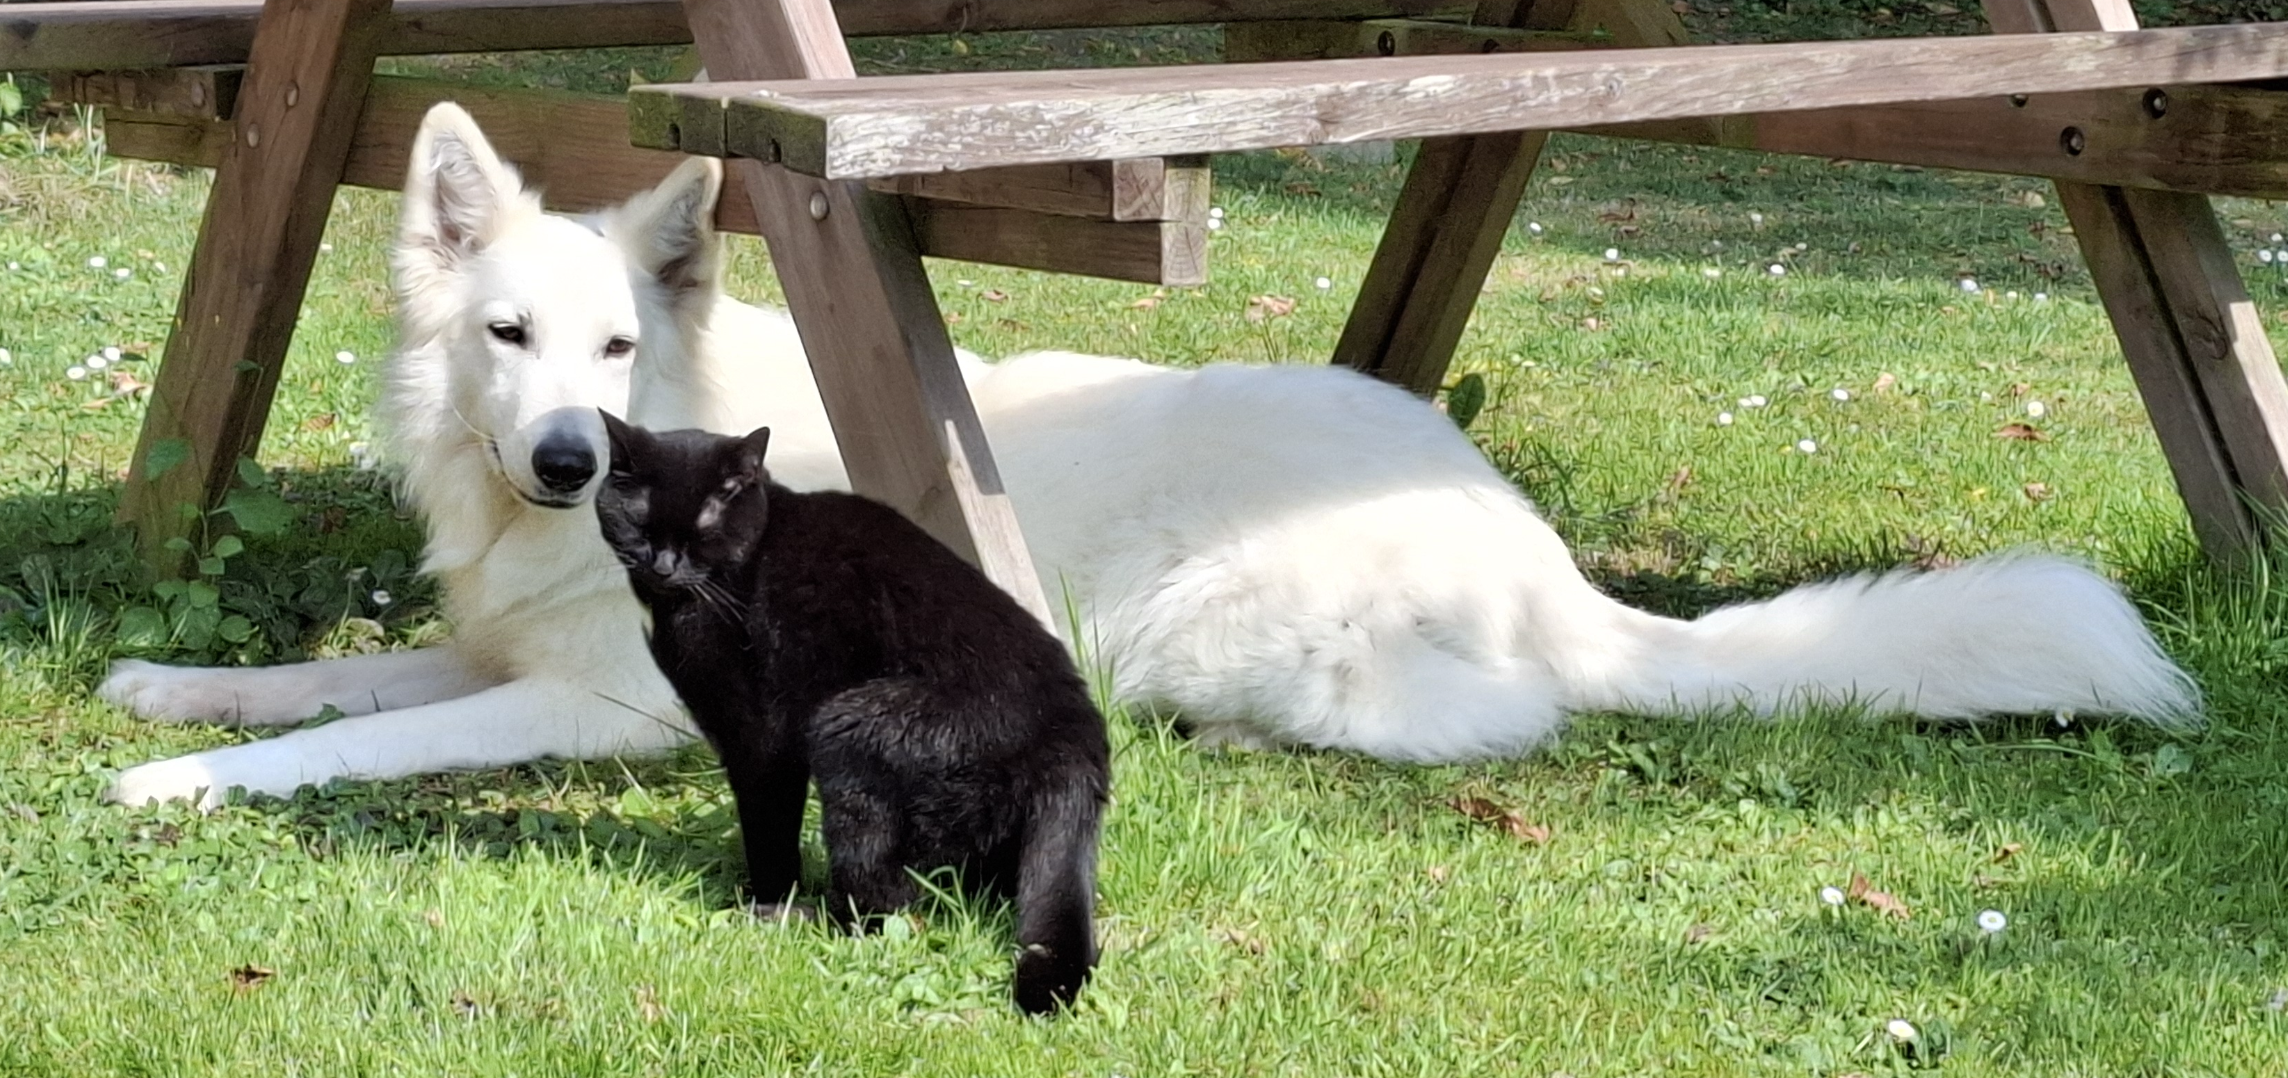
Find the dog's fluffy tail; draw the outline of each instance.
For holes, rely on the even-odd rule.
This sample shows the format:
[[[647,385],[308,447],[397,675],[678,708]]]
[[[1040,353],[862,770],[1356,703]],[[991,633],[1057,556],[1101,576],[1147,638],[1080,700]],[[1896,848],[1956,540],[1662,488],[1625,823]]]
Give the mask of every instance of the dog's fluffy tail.
[[[1015,1003],[1029,1014],[1047,1013],[1073,1003],[1096,961],[1092,923],[1097,838],[1105,795],[1100,772],[1070,768],[1036,797],[1025,826],[1019,858],[1016,905],[1018,954],[1014,980]]]
[[[2117,587],[2082,565],[2057,557],[2019,554],[1982,559],[1945,570],[1855,576],[1798,588],[1768,601],[1724,608],[1687,623],[1624,610],[1611,621],[1601,643],[1583,648],[1568,678],[1576,706],[1672,715],[1738,707],[1760,715],[1807,703],[1848,701],[1881,712],[1948,718],[2067,709],[2121,715],[2167,723],[2191,721],[2200,704],[2192,681],[2163,654],[2139,615]]]

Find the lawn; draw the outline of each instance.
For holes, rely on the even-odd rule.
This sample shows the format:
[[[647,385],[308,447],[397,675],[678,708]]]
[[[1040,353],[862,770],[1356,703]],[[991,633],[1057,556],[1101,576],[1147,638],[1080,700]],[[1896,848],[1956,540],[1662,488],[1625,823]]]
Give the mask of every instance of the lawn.
[[[1101,969],[1078,1014],[1038,1023],[1007,1007],[1007,914],[949,899],[864,940],[753,921],[730,906],[740,864],[729,794],[706,752],[330,787],[198,813],[98,803],[116,769],[252,735],[138,723],[88,693],[113,656],[258,663],[414,644],[444,635],[414,563],[420,535],[366,455],[377,375],[389,348],[389,195],[341,193],[236,537],[202,538],[199,582],[154,588],[139,580],[110,518],[207,179],[103,156],[97,131],[60,121],[0,141],[0,813],[0,1074],[368,1074],[1781,1075],[2253,1075],[2287,1059],[2288,586],[2205,565],[2055,201],[2040,182],[1559,137],[1529,191],[1456,360],[1490,391],[1468,432],[1548,513],[1600,584],[1638,604],[1685,615],[1832,573],[2036,545],[2083,555],[2123,580],[2209,696],[2208,724],[2187,734],[2044,716],[1974,726],[1919,725],[1830,710],[1767,722],[1587,716],[1536,757],[1462,767],[1395,767],[1341,754],[1202,751],[1152,717],[1113,713],[1117,797],[1103,837]],[[1329,353],[1401,175],[1398,165],[1271,153],[1219,159],[1211,286],[1163,290],[948,263],[931,267],[956,342],[990,355],[1046,346],[1146,356],[1167,363],[1315,361]],[[2265,203],[2222,201],[2227,233],[2271,326],[2288,310],[2287,214]],[[462,71],[607,88],[664,56],[608,53]],[[1027,35],[995,47],[1135,58],[1204,47],[1182,35],[1129,45]],[[734,291],[757,301],[777,291],[758,243],[734,239]],[[942,44],[869,45],[880,69],[955,62]],[[1821,896],[1861,876],[1908,915]]]

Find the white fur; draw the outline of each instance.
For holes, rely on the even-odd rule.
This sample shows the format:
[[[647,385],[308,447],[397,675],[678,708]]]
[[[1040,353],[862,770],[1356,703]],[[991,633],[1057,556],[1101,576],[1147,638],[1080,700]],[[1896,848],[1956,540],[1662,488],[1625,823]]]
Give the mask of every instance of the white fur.
[[[2077,563],[2036,555],[2003,556],[1936,573],[1898,573],[1826,583],[1683,623],[1624,608],[1586,582],[1553,531],[1445,418],[1401,390],[1340,368],[1219,366],[1184,372],[1123,359],[1040,352],[990,367],[964,355],[963,368],[1053,605],[1069,592],[1090,657],[1110,671],[1119,698],[1180,709],[1207,740],[1351,749],[1394,760],[1442,761],[1521,752],[1549,738],[1570,711],[1601,708],[1682,715],[1737,707],[1759,714],[1810,701],[1855,701],[1876,710],[1948,717],[2066,708],[2168,720],[2190,715],[2198,698],[2115,587]],[[231,784],[282,795],[301,783],[659,749],[688,736],[641,640],[641,614],[586,509],[542,509],[514,492],[532,476],[484,451],[573,407],[622,407],[643,425],[739,432],[771,424],[773,474],[797,488],[844,487],[845,473],[790,320],[716,295],[715,241],[704,225],[720,175],[698,161],[589,230],[538,214],[458,111],[440,105],[422,134],[478,150],[474,167],[503,198],[471,260],[437,273],[419,257],[439,201],[419,174],[411,181],[399,276],[405,343],[385,403],[457,635],[432,651],[267,670],[181,670],[123,662],[101,692],[149,717],[271,723],[313,714],[325,703],[371,715],[123,772],[116,800],[216,795]],[[630,309],[642,329],[633,385],[603,369],[561,376],[558,388],[505,387],[504,358],[477,337],[502,305],[522,303],[550,333],[623,334]]]

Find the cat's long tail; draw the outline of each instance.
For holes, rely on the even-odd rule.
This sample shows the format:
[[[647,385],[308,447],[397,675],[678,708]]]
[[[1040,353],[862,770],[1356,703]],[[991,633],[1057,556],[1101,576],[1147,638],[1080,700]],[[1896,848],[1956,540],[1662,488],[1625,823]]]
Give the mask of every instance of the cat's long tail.
[[[1657,617],[1612,603],[1594,611],[1574,607],[1589,620],[1564,659],[1571,706],[1673,714],[1737,707],[1761,714],[1813,701],[1856,701],[1877,710],[1946,718],[2072,709],[2169,722],[2189,720],[2200,706],[2193,682],[2164,655],[2139,615],[2118,588],[2083,565],[2053,556],[2017,554],[1981,559],[1945,570],[1856,576],[1800,587],[1771,600],[1721,609],[1689,622]]]
[[[1014,980],[1015,1003],[1024,1012],[1041,1015],[1073,1002],[1095,963],[1092,921],[1097,836],[1106,792],[1099,770],[1071,768],[1036,795],[1023,834],[1016,901],[1018,954]]]

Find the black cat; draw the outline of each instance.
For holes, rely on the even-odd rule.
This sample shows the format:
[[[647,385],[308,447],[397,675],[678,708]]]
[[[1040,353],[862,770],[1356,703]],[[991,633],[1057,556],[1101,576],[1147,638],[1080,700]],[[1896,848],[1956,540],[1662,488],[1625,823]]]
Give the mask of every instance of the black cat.
[[[606,414],[613,459],[596,504],[603,532],[652,615],[650,651],[720,756],[738,805],[752,894],[764,902],[785,900],[800,876],[799,828],[809,779],[817,780],[830,867],[827,913],[846,924],[889,912],[919,897],[912,871],[956,867],[965,882],[1014,898],[1018,915],[1015,1002],[1027,1012],[1045,1012],[1074,999],[1095,961],[1091,921],[1097,834],[1110,780],[1105,725],[1062,645],[1005,592],[893,509],[851,494],[794,492],[771,481],[763,465],[767,427],[742,439],[693,431],[650,433]]]

